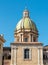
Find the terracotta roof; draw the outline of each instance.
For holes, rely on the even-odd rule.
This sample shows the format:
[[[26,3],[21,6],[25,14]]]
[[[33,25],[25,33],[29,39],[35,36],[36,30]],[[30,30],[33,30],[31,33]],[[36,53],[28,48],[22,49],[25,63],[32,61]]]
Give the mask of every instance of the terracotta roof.
[[[43,47],[45,48],[43,49],[48,49],[48,45],[47,45]]]

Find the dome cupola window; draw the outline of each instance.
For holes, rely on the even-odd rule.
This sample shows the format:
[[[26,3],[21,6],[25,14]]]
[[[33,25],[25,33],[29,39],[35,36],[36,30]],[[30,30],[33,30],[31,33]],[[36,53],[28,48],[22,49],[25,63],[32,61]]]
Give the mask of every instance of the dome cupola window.
[[[24,38],[24,42],[28,42],[28,38]]]
[[[34,36],[33,41],[36,42],[36,38]]]

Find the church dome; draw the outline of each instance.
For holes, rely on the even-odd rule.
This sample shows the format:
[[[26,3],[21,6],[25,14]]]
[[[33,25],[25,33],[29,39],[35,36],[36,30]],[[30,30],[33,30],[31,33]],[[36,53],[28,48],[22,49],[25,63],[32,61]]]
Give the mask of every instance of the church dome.
[[[26,30],[31,30],[37,32],[38,31],[36,26],[34,22],[30,19],[28,10],[24,10],[23,14],[23,18],[19,21],[16,27],[16,31],[23,29]]]

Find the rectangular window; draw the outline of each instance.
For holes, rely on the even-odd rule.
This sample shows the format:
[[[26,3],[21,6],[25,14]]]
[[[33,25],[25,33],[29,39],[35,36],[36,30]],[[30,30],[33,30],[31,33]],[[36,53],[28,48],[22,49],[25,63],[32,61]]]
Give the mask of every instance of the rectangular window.
[[[24,48],[23,51],[23,59],[26,60],[31,60],[32,58],[32,49],[30,48]]]
[[[24,59],[29,59],[29,49],[24,49]]]

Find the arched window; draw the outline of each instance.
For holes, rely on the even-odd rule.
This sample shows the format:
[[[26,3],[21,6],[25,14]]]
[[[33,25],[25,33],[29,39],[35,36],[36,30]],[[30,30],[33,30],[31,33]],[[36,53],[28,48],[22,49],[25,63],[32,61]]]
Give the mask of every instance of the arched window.
[[[29,59],[29,49],[24,49],[24,59]]]

